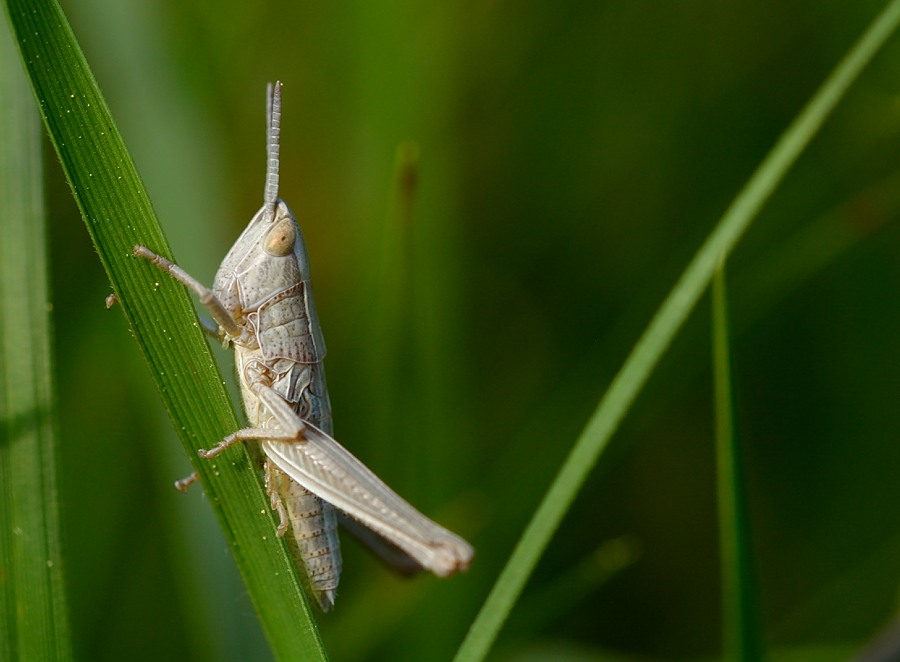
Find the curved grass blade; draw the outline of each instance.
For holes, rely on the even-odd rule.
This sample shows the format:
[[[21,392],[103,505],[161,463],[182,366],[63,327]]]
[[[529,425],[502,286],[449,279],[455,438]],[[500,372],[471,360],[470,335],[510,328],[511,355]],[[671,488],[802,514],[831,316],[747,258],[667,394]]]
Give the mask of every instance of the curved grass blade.
[[[47,246],[43,202],[40,122],[29,87],[20,66],[12,38],[5,21],[0,26],[0,217],[0,414],[0,660],[67,660],[73,657],[64,589],[56,474],[55,409],[51,368],[51,336],[48,302]]]
[[[455,658],[459,662],[484,659],[537,562],[581,486],[625,414],[707,286],[719,261],[730,253],[752,220],[859,74],[895,30],[900,19],[900,0],[893,0],[873,22],[779,139],[717,224],[660,307],[613,381],[557,475],[527,527],[474,622]]]
[[[159,277],[148,265],[131,257],[134,244],[146,244],[168,257],[172,257],[139,177],[90,70],[59,5],[51,0],[7,0],[6,6],[31,83],[49,133],[97,251],[181,439],[202,480],[276,656],[283,659],[325,659],[325,652],[284,543],[276,539],[260,478],[245,449],[235,449],[226,468],[197,459],[196,450],[218,440],[240,427],[217,367],[199,327],[188,296],[182,287]]]

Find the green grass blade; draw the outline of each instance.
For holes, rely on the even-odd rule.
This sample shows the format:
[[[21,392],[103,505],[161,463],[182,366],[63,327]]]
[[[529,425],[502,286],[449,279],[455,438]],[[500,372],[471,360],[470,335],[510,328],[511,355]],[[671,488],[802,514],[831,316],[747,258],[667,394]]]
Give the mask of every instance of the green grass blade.
[[[43,205],[40,119],[5,20],[0,25],[0,220],[0,415],[0,660],[66,660],[72,658],[70,632],[64,591],[56,476],[55,407],[51,375],[46,226]]]
[[[619,371],[557,475],[517,545],[474,622],[456,657],[460,661],[484,659],[529,576],[580,487],[648,377],[706,288],[719,261],[729,254],[759,210],[853,82],[895,29],[900,18],[900,0],[893,0],[874,21],[780,138],[727,210],[671,291]]]
[[[736,433],[734,399],[732,385],[731,356],[724,265],[715,271],[712,286],[712,323],[716,434],[717,479],[723,595],[724,659],[750,662],[761,659],[762,653],[753,580],[749,522],[747,514],[741,460]]]
[[[182,441],[195,464],[276,655],[283,659],[325,659],[325,652],[285,545],[274,537],[274,527],[259,475],[244,448],[234,448],[216,462],[197,461],[196,451],[240,427],[210,350],[198,327],[190,301],[183,287],[160,275],[151,265],[131,257],[132,246],[140,242],[171,258],[170,253],[144,188],[82,53],[58,4],[50,0],[7,0],[6,5],[30,80],[51,138],[99,256]]]

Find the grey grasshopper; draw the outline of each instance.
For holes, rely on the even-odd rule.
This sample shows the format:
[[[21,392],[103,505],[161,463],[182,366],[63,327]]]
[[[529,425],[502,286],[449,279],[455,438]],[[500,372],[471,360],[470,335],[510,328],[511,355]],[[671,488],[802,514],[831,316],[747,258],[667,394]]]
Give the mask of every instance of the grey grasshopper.
[[[216,327],[207,329],[234,346],[237,373],[250,426],[232,433],[208,451],[199,451],[203,458],[213,458],[235,443],[258,440],[264,455],[263,470],[271,507],[279,514],[278,536],[292,528],[293,540],[290,544],[312,596],[325,612],[334,604],[342,564],[337,527],[339,521],[386,560],[406,572],[424,569],[442,577],[467,568],[473,557],[473,548],[464,540],[430,520],[407,503],[332,437],[332,415],[323,367],[325,348],[312,295],[308,255],[297,222],[287,205],[278,196],[281,101],[281,83],[267,89],[267,167],[264,202],[222,262],[211,290],[174,264],[143,246],[134,247],[134,255],[148,260],[193,291],[213,317]],[[196,479],[196,474],[177,484],[183,489]]]

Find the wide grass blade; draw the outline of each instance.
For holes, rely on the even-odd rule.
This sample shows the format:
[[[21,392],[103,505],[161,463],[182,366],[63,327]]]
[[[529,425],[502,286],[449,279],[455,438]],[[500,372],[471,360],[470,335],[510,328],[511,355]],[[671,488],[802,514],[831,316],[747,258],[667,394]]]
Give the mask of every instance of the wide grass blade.
[[[723,597],[724,659],[751,662],[761,659],[762,653],[752,568],[752,550],[744,487],[742,462],[736,433],[734,397],[732,385],[732,361],[730,344],[724,264],[715,273],[712,285],[712,324],[716,435],[717,481]]]
[[[196,449],[209,446],[240,426],[185,290],[145,262],[131,257],[134,244],[145,244],[167,257],[171,256],[148,197],[86,61],[58,4],[51,0],[8,0],[5,4],[18,41],[18,45],[47,128],[99,256],[177,430],[200,476],[276,655],[283,659],[325,659],[325,652],[285,545],[277,539],[259,474],[244,448],[234,448],[215,463],[197,459]]]
[[[70,631],[64,591],[56,476],[55,409],[52,384],[46,227],[43,203],[40,119],[5,20],[0,25],[0,243],[0,660],[66,660],[72,658]]]
[[[780,138],[727,210],[663,303],[620,370],[558,473],[484,604],[456,656],[456,660],[481,660],[485,657],[542,553],[585,479],[635,398],[709,283],[719,262],[730,253],[759,210],[853,82],[895,29],[900,18],[900,0],[893,0],[874,21]]]

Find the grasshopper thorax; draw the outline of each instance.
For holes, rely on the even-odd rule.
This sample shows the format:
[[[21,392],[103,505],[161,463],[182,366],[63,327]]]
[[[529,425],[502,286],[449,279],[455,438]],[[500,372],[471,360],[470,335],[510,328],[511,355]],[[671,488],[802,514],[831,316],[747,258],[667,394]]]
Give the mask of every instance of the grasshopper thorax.
[[[269,220],[265,205],[258,211],[224,259],[215,277],[213,291],[231,315],[237,320],[254,311],[271,299],[287,289],[310,278],[308,258],[300,230],[292,213],[284,201],[277,199],[274,217]]]

